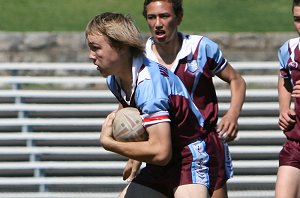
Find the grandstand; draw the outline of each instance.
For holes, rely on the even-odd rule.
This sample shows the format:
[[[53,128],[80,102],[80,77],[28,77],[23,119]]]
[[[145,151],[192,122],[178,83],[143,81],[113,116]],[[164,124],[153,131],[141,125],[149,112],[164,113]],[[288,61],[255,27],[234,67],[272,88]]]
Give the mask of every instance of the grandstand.
[[[109,198],[116,197],[118,193],[126,184],[122,179],[122,173],[126,158],[104,150],[98,142],[102,122],[108,113],[117,108],[117,103],[114,97],[106,87],[105,80],[99,76],[94,65],[90,63],[1,63],[0,68],[0,198],[70,198]],[[231,143],[229,148],[232,154],[235,174],[234,178],[228,180],[229,198],[241,198],[252,197],[269,198],[274,197],[274,191],[278,161],[278,154],[285,138],[277,126],[278,109],[277,92],[277,62],[232,62],[233,66],[243,75],[247,84],[246,100],[239,120],[240,130],[237,140]],[[219,99],[220,118],[229,105],[230,92],[226,84],[215,78],[215,82]]]

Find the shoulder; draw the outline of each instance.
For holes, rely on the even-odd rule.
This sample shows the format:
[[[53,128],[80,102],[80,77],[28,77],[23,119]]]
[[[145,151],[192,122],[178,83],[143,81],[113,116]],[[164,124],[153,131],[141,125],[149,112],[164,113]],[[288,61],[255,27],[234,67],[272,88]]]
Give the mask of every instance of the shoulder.
[[[293,38],[286,41],[285,41],[279,49],[280,50],[288,50],[290,48],[294,48],[299,45],[300,39],[299,41],[300,37],[296,37],[298,38]]]
[[[199,41],[203,38],[205,37],[201,35],[188,34],[180,33],[181,37],[182,35],[183,40],[192,41],[197,41],[198,40]]]
[[[207,37],[201,35],[185,34],[181,33],[183,39],[182,50],[190,53],[190,51],[195,52],[197,49],[198,53],[204,54],[207,53],[216,53],[219,51],[220,51],[218,44],[213,41]]]
[[[222,56],[222,52],[218,44],[214,41],[207,37],[203,36],[202,36],[198,44],[198,50],[200,54],[205,54],[210,57],[217,57]]]
[[[183,45],[187,45],[192,46],[198,45],[200,44],[200,40],[202,44],[203,41],[206,42],[206,37],[199,35],[188,34],[180,33],[181,36],[183,41]]]
[[[220,50],[219,46],[216,42],[205,36],[199,35],[191,35],[185,34],[184,37],[186,41],[186,43],[190,43],[195,46],[196,44],[200,49],[204,50],[220,51],[218,50]]]
[[[165,70],[162,68],[166,68],[160,64],[156,62],[151,60],[151,59],[144,57],[142,66],[141,67],[139,71],[138,78],[138,84],[147,80],[150,80],[156,82],[163,76],[157,74],[163,74]]]
[[[287,56],[292,53],[294,53],[295,50],[299,50],[300,38],[300,37],[296,37],[298,38],[293,38],[286,41],[282,44],[278,50],[278,56],[283,57]]]
[[[286,41],[284,43],[278,50],[278,57],[280,64],[280,69],[287,69],[285,68],[289,65],[298,65],[298,55],[300,52],[299,43],[300,45],[300,37],[296,37],[298,38],[293,38]]]
[[[185,34],[181,33],[184,41],[185,40],[186,40],[190,42],[200,42],[200,40],[202,44],[205,44],[210,45],[210,44],[214,45],[217,43],[215,42],[209,38],[205,36],[201,35],[189,34]]]
[[[300,37],[296,37],[296,38],[289,39],[287,42],[293,45],[297,44],[298,45],[300,41]]]

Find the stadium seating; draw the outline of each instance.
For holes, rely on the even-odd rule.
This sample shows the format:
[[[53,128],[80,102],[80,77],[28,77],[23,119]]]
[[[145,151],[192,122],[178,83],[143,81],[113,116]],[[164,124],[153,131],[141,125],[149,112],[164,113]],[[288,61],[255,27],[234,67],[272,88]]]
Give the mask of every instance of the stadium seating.
[[[89,63],[1,63],[0,68],[0,197],[15,198],[66,198],[70,197],[99,198],[105,198],[116,197],[118,193],[126,184],[122,179],[122,173],[126,158],[104,150],[98,142],[102,122],[108,113],[117,108],[117,102],[111,93],[107,90],[104,78],[100,77],[94,65]],[[229,148],[232,154],[235,176],[228,182],[229,197],[235,198],[256,197],[268,198],[274,196],[274,187],[278,162],[278,155],[285,138],[277,126],[278,111],[277,92],[277,62],[233,62],[232,64],[244,77],[247,83],[246,101],[239,120],[240,128],[238,139],[230,144]],[[230,92],[227,85],[216,77],[214,80],[219,98],[220,118],[229,106]]]

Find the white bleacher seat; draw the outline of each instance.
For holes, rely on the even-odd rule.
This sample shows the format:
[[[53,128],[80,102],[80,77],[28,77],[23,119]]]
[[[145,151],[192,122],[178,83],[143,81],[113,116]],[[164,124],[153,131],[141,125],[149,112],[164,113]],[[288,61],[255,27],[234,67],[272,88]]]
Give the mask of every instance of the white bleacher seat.
[[[50,99],[57,98],[71,98],[69,99],[76,98],[93,98],[104,99],[108,98],[113,100],[114,101],[115,101],[114,97],[110,91],[106,90],[0,90],[0,98],[11,97],[21,97],[42,98],[52,98]]]
[[[263,75],[263,78],[262,76],[254,75],[247,75],[249,76],[244,76],[244,79],[247,84],[255,84],[262,83],[266,84],[275,85],[277,83],[278,79],[278,75]],[[216,85],[220,84],[224,84],[224,83],[221,79],[217,78],[213,78],[215,86]]]
[[[87,77],[57,77],[41,76],[37,77],[33,76],[25,76],[27,77],[19,76],[4,76],[0,78],[0,84],[17,84],[15,83],[22,84],[62,84],[66,83],[75,84],[90,84],[105,83],[105,79],[101,77],[95,76],[94,78],[93,76]]]
[[[241,61],[236,61],[234,62],[230,62],[233,67],[237,70],[241,72],[241,71],[248,70],[253,71],[262,71],[266,70],[275,71],[275,72],[278,70],[279,66],[279,62],[273,61],[253,61],[249,62]],[[257,72],[257,74],[259,74],[261,73]]]
[[[117,192],[86,192],[88,193],[80,192],[46,192],[42,193],[28,192],[23,192],[21,193],[1,193],[1,196],[3,196],[3,198],[113,198],[117,197],[119,193]]]
[[[122,172],[127,159],[116,154],[104,150],[99,143],[100,129],[107,114],[118,107],[117,101],[113,95],[106,87],[105,79],[99,76],[95,66],[91,63],[0,63],[0,197],[11,198],[96,198],[109,198],[116,197],[120,190],[127,184],[122,179]],[[233,142],[229,142],[229,149],[232,155],[236,175],[228,181],[229,198],[269,198],[274,197],[274,188],[278,159],[278,154],[282,147],[285,137],[278,127],[278,105],[277,78],[278,62],[231,62],[232,66],[242,74],[247,84],[246,99],[239,121],[239,131],[238,138]],[[229,107],[230,91],[227,84],[216,77],[214,81],[219,101],[220,120]]]
[[[283,133],[283,132],[278,129],[279,130],[241,130],[238,134],[238,136],[236,140],[235,141],[230,143],[232,145],[238,144],[239,145],[245,145],[249,144],[254,145],[259,145],[263,144],[268,145],[278,145],[283,144],[286,138],[285,137]]]

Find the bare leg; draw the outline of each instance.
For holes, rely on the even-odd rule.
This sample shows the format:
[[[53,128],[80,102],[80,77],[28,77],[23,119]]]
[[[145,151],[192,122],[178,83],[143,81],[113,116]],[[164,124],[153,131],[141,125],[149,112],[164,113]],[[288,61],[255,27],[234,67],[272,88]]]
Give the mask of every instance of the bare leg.
[[[147,198],[166,198],[168,197],[159,192],[155,190],[145,186],[132,182],[131,183],[127,185],[127,187],[123,190],[119,196],[119,198],[142,198],[140,197]]]
[[[174,197],[177,198],[208,198],[210,197],[208,191],[207,187],[203,185],[199,184],[187,184],[189,185],[184,185],[177,187],[174,191]]]
[[[275,193],[275,197],[278,198],[293,198],[300,197],[300,169],[290,166],[280,166],[278,170],[277,177]]]
[[[223,187],[218,189],[214,191],[212,197],[210,198],[228,198],[227,187],[227,186],[225,183]]]

